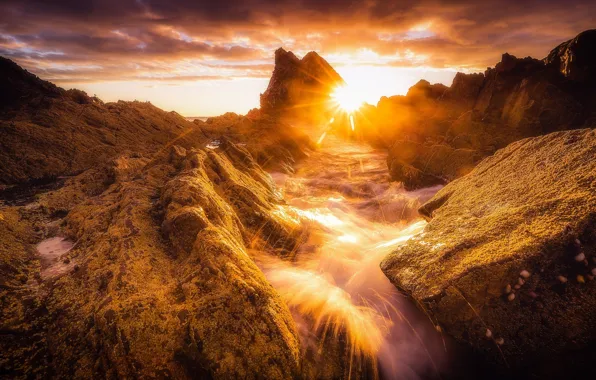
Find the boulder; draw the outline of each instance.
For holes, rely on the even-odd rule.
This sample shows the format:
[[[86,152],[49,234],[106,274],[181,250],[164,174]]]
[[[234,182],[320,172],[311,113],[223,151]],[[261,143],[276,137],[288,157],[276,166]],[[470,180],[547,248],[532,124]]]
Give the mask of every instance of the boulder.
[[[424,231],[386,257],[381,264],[382,270],[397,287],[412,296],[429,314],[432,320],[445,332],[502,362],[515,366],[526,366],[528,372],[551,376],[549,362],[553,355],[562,355],[569,363],[593,365],[582,361],[595,355],[591,348],[596,339],[596,189],[596,130],[580,129],[520,140],[486,158],[469,174],[448,184],[419,209],[429,222]]]

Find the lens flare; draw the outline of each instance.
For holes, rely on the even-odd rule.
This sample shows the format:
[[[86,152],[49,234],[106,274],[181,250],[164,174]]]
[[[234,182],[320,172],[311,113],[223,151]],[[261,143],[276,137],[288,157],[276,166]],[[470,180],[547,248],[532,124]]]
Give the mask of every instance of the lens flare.
[[[352,89],[348,85],[342,86],[336,88],[331,95],[331,96],[341,109],[349,113],[351,113],[359,109],[364,103],[364,99],[361,93]]]

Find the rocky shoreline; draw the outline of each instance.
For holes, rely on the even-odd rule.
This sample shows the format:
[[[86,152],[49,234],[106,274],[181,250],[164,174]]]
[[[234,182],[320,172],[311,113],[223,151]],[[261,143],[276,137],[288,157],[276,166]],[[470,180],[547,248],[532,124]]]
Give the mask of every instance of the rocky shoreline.
[[[366,358],[355,373],[346,367],[348,341],[344,334],[325,348],[328,358],[323,364],[301,354],[301,339],[289,308],[256,264],[251,250],[262,250],[290,262],[304,241],[304,230],[275,212],[284,202],[266,170],[288,173],[317,146],[299,127],[303,123],[330,122],[329,91],[344,81],[316,52],[301,59],[281,48],[275,54],[276,66],[267,91],[261,96],[261,107],[244,116],[233,114],[191,122],[179,115],[141,102],[105,103],[78,90],[63,90],[30,74],[7,59],[0,59],[0,86],[7,89],[0,98],[0,246],[0,376],[14,378],[156,377],[161,378],[307,378],[378,377],[375,358]],[[504,54],[501,62],[483,74],[457,74],[451,87],[420,82],[404,96],[381,99],[378,105],[362,107],[355,137],[388,151],[388,173],[408,189],[447,185],[418,210],[429,222],[424,231],[387,256],[380,266],[389,279],[429,315],[437,330],[470,347],[510,377],[562,377],[591,372],[596,336],[596,260],[596,144],[595,123],[596,33],[592,29],[559,46],[543,61]],[[346,122],[340,118],[330,124],[341,137]],[[312,92],[322,94],[319,99],[303,107]],[[45,259],[35,247],[44,244]]]

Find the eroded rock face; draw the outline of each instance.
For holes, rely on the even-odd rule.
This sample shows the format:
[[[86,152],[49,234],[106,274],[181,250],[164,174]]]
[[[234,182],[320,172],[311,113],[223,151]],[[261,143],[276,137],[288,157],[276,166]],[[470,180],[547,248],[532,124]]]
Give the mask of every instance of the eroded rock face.
[[[316,119],[323,117],[328,120],[327,114],[330,113],[329,96],[334,88],[345,83],[339,74],[321,57],[315,52],[310,52],[299,60],[292,52],[288,52],[281,48],[275,51],[275,67],[267,89],[261,96],[260,101],[261,111],[266,114],[291,118],[298,118],[303,120]]]
[[[388,256],[381,264],[381,268],[394,284],[417,300],[444,331],[502,361],[500,351],[509,364],[522,365],[539,361],[541,365],[529,371],[549,370],[548,361],[552,355],[569,355],[578,365],[592,353],[586,347],[596,339],[596,321],[593,316],[596,305],[596,160],[596,130],[581,129],[525,139],[514,143],[482,161],[471,173],[447,185],[419,210],[430,221],[424,232]],[[578,349],[586,349],[580,353],[572,353]]]

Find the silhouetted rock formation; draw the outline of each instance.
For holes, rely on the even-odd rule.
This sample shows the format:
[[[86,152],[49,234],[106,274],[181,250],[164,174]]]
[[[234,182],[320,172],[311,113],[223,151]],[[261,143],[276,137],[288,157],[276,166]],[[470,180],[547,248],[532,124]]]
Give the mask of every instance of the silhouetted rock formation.
[[[596,81],[596,47],[596,30],[589,30],[579,34],[578,36],[561,44],[551,51],[549,55],[544,60],[547,65],[555,67],[566,77],[576,82],[580,82],[584,83],[588,82],[592,83]]]
[[[535,373],[549,369],[548,362],[556,354],[568,354],[578,366],[591,351],[574,351],[585,347],[596,339],[595,307],[596,241],[596,130],[583,129],[555,133],[516,142],[485,159],[469,174],[449,184],[419,209],[429,222],[425,232],[390,254],[381,264],[382,269],[395,285],[413,296],[430,314],[432,319],[447,333],[488,353],[499,362],[501,350],[509,364],[528,364],[534,361],[542,361],[541,366],[529,370]],[[542,372],[542,376],[557,378],[567,374]]]
[[[345,83],[339,74],[322,58],[315,52],[310,52],[300,60],[291,52],[287,52],[282,47],[275,51],[275,67],[267,89],[260,97],[261,111],[266,114],[289,118],[312,119],[323,117],[327,120],[327,115],[330,111],[329,96],[333,89]]]
[[[357,124],[361,125],[364,138],[376,145],[389,148],[388,165],[392,177],[404,183],[410,189],[448,182],[470,171],[481,159],[512,142],[522,138],[541,135],[552,132],[596,125],[596,90],[593,82],[596,71],[596,31],[587,31],[554,49],[544,61],[528,58],[520,59],[505,53],[498,65],[482,74],[456,74],[451,87],[421,81],[410,89],[407,95],[381,99],[376,107],[366,108]]]

